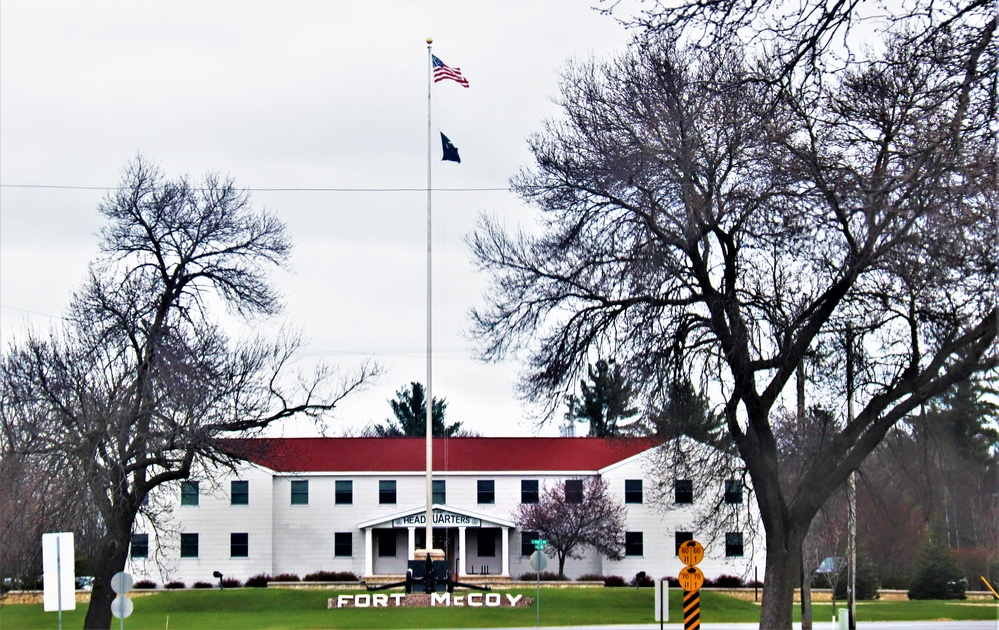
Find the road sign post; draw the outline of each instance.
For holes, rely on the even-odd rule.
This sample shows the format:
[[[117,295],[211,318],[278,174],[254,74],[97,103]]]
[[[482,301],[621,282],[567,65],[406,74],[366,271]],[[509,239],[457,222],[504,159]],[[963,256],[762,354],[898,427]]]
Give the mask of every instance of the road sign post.
[[[700,622],[699,589],[703,586],[704,580],[703,572],[695,566],[703,560],[704,554],[703,546],[695,540],[689,540],[682,543],[678,550],[678,556],[685,565],[678,575],[678,580],[684,592],[683,599],[683,630],[699,630]]]
[[[536,607],[537,627],[540,627],[540,573],[547,567],[547,560],[543,552],[544,545],[547,545],[547,541],[542,539],[536,539],[531,542],[535,545],[536,550],[530,555],[529,564],[532,569],[536,571]]]

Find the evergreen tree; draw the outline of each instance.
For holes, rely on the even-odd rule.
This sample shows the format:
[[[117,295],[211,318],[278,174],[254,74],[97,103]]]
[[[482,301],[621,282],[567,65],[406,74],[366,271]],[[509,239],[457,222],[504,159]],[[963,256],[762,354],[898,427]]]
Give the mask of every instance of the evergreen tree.
[[[955,558],[951,548],[935,536],[921,551],[908,593],[909,599],[965,599],[967,583],[962,570]]]
[[[424,437],[426,432],[426,391],[421,383],[411,382],[410,386],[401,388],[396,393],[396,398],[388,401],[395,417],[373,427],[373,434],[378,437]],[[460,422],[445,424],[445,417],[447,405],[446,400],[434,397],[432,412],[432,431],[434,437],[454,437],[462,434]]]
[[[588,367],[589,384],[585,379],[580,382],[581,396],[570,395],[567,399],[569,409],[566,416],[570,420],[589,423],[589,437],[608,437],[620,435],[634,427],[633,423],[625,424],[620,423],[638,414],[638,409],[630,405],[633,392],[632,386],[618,365],[612,360],[608,361],[601,359]]]

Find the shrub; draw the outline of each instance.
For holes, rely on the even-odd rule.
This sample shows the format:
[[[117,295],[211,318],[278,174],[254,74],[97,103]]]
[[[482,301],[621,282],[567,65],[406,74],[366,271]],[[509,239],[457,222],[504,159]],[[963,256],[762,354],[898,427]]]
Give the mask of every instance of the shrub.
[[[268,582],[274,579],[269,574],[259,574],[250,577],[246,580],[245,585],[246,587],[261,588],[265,588]]]
[[[136,582],[135,582],[133,587],[136,589],[153,589],[157,588],[157,584],[155,582],[148,580],[141,580]]]
[[[605,587],[624,587],[626,583],[625,579],[620,576],[612,575],[604,577],[604,583]]]
[[[654,587],[654,580],[643,571],[640,571],[629,583],[630,586],[639,587]]]
[[[534,572],[528,572],[523,574],[518,578],[522,581],[535,581],[539,579],[542,581],[568,581],[568,578],[552,572],[542,571],[539,576]]]
[[[576,581],[584,582],[585,581],[597,581],[604,582],[604,577],[599,574],[586,574],[576,578]]]
[[[213,584],[206,582],[202,581],[194,582],[193,589],[208,589],[213,588]]]
[[[909,599],[965,599],[967,583],[962,569],[957,562],[949,546],[931,540],[921,551],[908,592]]]
[[[879,598],[878,590],[881,585],[875,568],[867,555],[862,553],[858,553],[857,560],[856,587],[856,600],[871,600]],[[836,583],[834,594],[837,599],[847,599],[848,570],[844,569],[840,574]]]
[[[170,581],[165,586],[166,589],[186,589],[186,584],[181,581]]]
[[[298,582],[301,580],[297,574],[286,573],[274,576],[270,581],[279,582]]]
[[[222,588],[238,588],[242,587],[242,583],[239,579],[233,578],[224,578],[221,582]]]
[[[319,582],[317,581],[342,582],[354,582],[359,581],[358,576],[352,572],[340,571],[336,572],[330,571],[319,571],[308,574],[301,581]]]
[[[744,581],[740,576],[726,575],[722,575],[712,580],[712,585],[719,588],[740,588],[744,586]]]

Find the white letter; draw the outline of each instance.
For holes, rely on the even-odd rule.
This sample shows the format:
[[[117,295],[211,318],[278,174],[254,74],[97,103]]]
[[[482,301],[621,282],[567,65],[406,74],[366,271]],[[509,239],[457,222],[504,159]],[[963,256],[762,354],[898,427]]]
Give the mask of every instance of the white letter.
[[[505,594],[510,604],[510,606],[516,606],[517,602],[522,598],[522,595],[513,596],[509,594]]]
[[[354,603],[355,607],[359,608],[368,607],[370,606],[371,599],[370,595],[365,594],[363,595],[356,595],[354,599]]]
[[[436,593],[431,593],[431,606],[435,606],[439,603],[445,606],[450,606],[450,593],[445,592],[440,594]]]
[[[483,605],[480,600],[482,596],[480,593],[469,593],[467,596],[467,605],[470,607],[478,607]]]
[[[486,606],[493,607],[498,607],[502,605],[502,600],[501,596],[497,593],[490,593],[485,596],[485,602]]]
[[[353,596],[343,595],[339,595],[337,598],[337,603],[336,607],[339,608],[351,605],[353,600]]]
[[[388,595],[384,594],[373,594],[372,597],[372,607],[387,607],[388,603]]]
[[[405,596],[405,594],[399,593],[390,594],[390,596],[393,599],[394,603],[393,605],[398,607],[402,605],[401,603]]]
[[[465,605],[464,602],[464,596],[455,596],[453,599],[453,605],[457,607],[461,607]]]

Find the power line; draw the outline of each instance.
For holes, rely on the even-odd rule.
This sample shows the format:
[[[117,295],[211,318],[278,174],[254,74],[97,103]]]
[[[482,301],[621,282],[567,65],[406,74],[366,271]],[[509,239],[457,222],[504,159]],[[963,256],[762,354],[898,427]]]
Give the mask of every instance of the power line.
[[[248,187],[240,189],[251,192],[332,192],[336,193],[369,192],[391,193],[402,192],[414,192],[427,193],[427,188],[397,187],[372,187],[368,188],[334,187]],[[0,184],[1,188],[64,190],[87,190],[108,191],[120,189],[120,187],[33,184]],[[431,188],[432,192],[509,192],[510,188],[486,187],[469,187],[465,188]],[[197,187],[195,190],[204,190]]]

